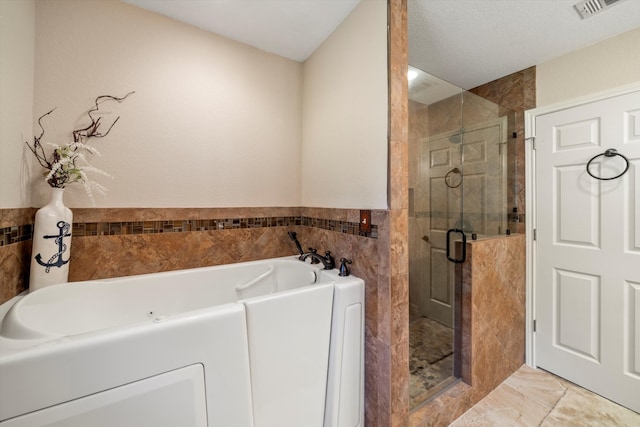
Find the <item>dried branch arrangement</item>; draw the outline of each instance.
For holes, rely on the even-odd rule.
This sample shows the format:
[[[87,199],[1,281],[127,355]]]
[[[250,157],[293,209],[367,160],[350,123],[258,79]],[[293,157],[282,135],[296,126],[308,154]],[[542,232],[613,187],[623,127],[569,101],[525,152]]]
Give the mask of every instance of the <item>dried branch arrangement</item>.
[[[90,198],[93,199],[93,190],[97,190],[102,193],[106,190],[103,186],[89,179],[87,172],[109,176],[108,174],[90,165],[84,153],[99,155],[98,151],[87,143],[93,138],[103,138],[107,136],[120,118],[118,115],[104,132],[100,129],[104,117],[100,113],[100,105],[106,102],[122,102],[135,92],[131,91],[122,97],[117,97],[109,95],[101,95],[94,100],[94,105],[87,113],[90,120],[90,125],[72,131],[73,143],[62,145],[46,143],[54,148],[48,156],[41,142],[46,132],[42,123],[43,119],[54,112],[55,108],[49,111],[38,118],[38,122],[41,132],[39,136],[34,136],[33,142],[26,141],[25,144],[34,155],[41,166],[46,170],[44,174],[46,182],[53,188],[64,188],[69,184],[76,182],[81,182]]]

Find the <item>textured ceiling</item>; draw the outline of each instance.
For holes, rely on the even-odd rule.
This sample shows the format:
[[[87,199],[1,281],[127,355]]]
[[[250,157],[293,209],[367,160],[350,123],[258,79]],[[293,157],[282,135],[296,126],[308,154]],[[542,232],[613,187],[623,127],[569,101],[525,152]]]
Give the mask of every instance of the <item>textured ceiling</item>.
[[[121,0],[127,3],[174,18],[200,28],[278,55],[300,62],[306,60],[339,25],[361,0]]]
[[[579,0],[407,0],[409,32],[409,64],[465,89],[469,89],[506,75],[546,61],[640,26],[640,0],[619,0],[614,6],[583,20],[572,6]],[[358,4],[360,0],[122,0],[128,3],[159,13],[221,35],[300,62],[305,60]]]
[[[533,66],[640,26],[640,0],[623,0],[595,15],[583,20],[573,6],[579,0],[408,0],[409,52],[409,64],[466,89],[472,88],[517,71]]]

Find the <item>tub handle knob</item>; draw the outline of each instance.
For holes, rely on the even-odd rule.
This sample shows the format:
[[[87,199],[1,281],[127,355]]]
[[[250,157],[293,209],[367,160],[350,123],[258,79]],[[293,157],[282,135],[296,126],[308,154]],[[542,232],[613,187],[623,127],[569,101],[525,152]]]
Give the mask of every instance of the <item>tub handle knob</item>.
[[[325,265],[325,269],[331,269],[335,268],[335,260],[331,254],[331,251],[325,251],[325,257],[326,261],[327,261]]]
[[[340,260],[341,264],[339,270],[339,276],[349,276],[350,272],[346,264],[352,264],[352,262],[350,259],[342,258]]]

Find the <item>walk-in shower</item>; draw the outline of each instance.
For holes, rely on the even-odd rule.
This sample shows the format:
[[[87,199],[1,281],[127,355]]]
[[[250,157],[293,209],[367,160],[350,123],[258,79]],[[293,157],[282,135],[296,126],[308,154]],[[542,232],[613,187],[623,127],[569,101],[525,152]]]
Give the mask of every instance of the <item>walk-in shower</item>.
[[[466,262],[463,241],[508,233],[508,217],[514,206],[514,188],[508,184],[515,163],[509,146],[514,139],[515,114],[485,99],[410,66],[416,77],[409,81],[409,219],[410,355],[410,404],[415,407],[456,380],[461,369],[460,344],[456,337],[459,330],[456,294],[456,285],[460,285],[462,278],[456,275],[456,266]]]

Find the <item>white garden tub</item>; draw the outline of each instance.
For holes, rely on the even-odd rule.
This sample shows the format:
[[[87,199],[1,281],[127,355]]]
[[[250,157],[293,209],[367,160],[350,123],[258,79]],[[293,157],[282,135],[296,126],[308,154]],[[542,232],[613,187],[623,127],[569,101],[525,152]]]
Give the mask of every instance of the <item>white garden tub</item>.
[[[364,281],[353,276],[340,277],[337,270],[326,271],[291,257],[103,280],[54,285],[14,299],[0,306],[0,427],[71,426],[193,426],[263,427],[363,426],[363,381]]]

